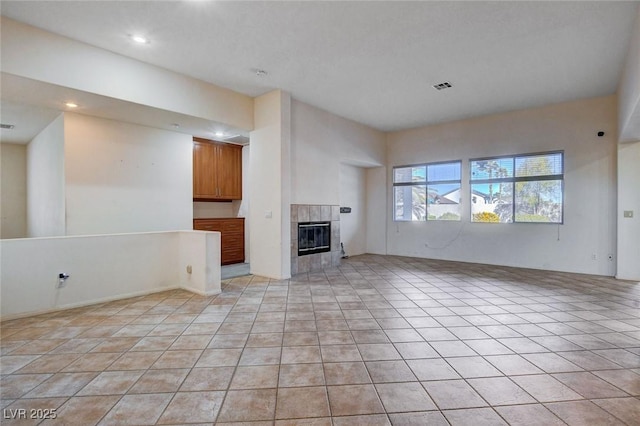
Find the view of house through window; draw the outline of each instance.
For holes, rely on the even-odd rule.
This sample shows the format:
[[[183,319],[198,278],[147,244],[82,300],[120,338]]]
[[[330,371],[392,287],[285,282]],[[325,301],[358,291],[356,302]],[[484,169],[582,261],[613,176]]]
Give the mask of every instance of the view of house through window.
[[[461,216],[460,206],[461,172],[461,161],[436,163],[397,167],[393,168],[394,202],[394,220],[399,221],[454,220],[460,220]]]
[[[502,223],[523,222],[546,223],[563,223],[563,152],[552,152],[552,153],[532,154],[470,160],[471,214],[471,222],[489,222]]]

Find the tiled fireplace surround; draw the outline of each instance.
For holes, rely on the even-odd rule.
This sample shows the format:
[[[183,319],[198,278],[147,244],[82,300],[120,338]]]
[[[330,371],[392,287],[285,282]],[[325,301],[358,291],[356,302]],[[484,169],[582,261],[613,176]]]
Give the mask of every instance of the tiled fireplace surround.
[[[320,271],[326,268],[335,267],[339,266],[341,261],[340,240],[340,215],[339,206],[335,205],[323,205],[291,204],[291,274],[294,275],[302,273]],[[319,253],[303,256],[298,256],[298,224],[304,222],[318,222],[321,221],[331,221],[331,248],[329,252]]]

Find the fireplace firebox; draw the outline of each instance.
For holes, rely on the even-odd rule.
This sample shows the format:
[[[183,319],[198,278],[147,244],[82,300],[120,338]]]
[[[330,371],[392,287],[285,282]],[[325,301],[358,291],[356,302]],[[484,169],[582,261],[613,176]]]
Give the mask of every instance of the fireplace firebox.
[[[331,224],[330,220],[325,222],[308,222],[298,223],[298,256],[308,255],[318,253],[329,252],[331,249]]]

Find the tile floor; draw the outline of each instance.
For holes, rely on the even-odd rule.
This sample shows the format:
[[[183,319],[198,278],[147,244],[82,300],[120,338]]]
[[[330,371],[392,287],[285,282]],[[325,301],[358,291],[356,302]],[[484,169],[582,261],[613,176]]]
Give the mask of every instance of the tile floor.
[[[250,275],[225,281],[222,295],[206,298],[183,291],[173,291],[1,323],[1,401],[4,424],[34,424],[55,409],[56,419],[42,421],[48,425],[196,424],[313,425],[640,425],[640,284],[600,277],[397,257],[365,255],[350,258],[338,269],[298,276],[282,282]]]

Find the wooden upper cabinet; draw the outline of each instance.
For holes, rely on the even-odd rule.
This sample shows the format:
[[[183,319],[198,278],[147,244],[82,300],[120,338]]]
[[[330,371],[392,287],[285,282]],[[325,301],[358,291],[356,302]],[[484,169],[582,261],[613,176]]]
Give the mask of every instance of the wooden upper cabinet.
[[[197,200],[221,201],[242,199],[242,146],[215,142],[194,137],[193,160],[193,198]]]

